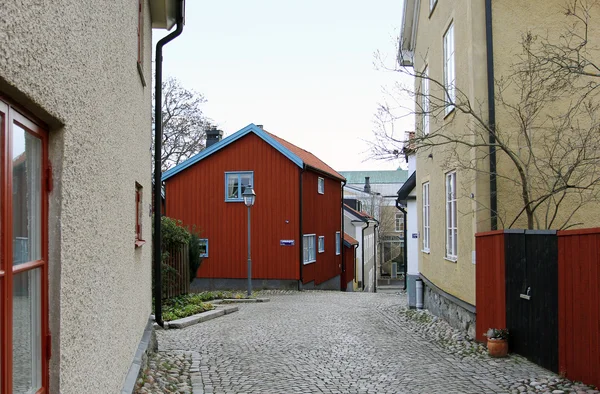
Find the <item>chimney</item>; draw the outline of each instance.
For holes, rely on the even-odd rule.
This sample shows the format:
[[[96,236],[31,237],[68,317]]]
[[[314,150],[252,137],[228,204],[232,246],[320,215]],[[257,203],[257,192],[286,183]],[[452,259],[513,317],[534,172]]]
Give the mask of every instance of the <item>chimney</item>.
[[[256,126],[263,130],[264,130],[264,125],[260,124],[257,124]]]
[[[369,193],[371,193],[370,177],[365,177],[365,179],[364,192]]]
[[[206,148],[208,148],[213,145],[221,141],[223,135],[223,131],[219,130],[214,126],[211,126],[206,132],[207,139],[206,140]]]

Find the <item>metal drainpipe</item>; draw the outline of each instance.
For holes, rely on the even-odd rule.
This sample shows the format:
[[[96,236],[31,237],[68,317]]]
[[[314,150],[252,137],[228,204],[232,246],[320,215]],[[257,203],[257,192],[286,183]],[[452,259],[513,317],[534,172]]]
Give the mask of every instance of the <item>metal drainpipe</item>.
[[[377,277],[377,269],[376,265],[377,249],[377,239],[376,232],[378,225],[379,227],[379,223],[375,218],[374,220],[378,223],[374,225],[374,279],[373,292],[375,292],[376,294],[377,288],[377,283],[376,285]]]
[[[300,263],[299,268],[300,276],[299,274],[298,290],[303,290],[303,264],[304,266],[303,257],[303,196],[303,174],[305,171],[305,166],[303,166],[299,173],[299,255],[300,257],[299,261]]]
[[[485,0],[485,7],[486,29],[487,74],[488,94],[488,105],[489,125],[491,130],[489,136],[489,145],[490,189],[491,230],[497,230],[497,187],[496,166],[495,129],[496,125],[495,118],[495,102],[494,85],[493,42],[492,19],[492,4],[491,0]]]
[[[396,200],[396,208],[400,210],[403,213],[404,217],[404,227],[403,231],[404,241],[404,248],[403,255],[404,265],[403,269],[404,285],[404,290],[407,290],[407,253],[408,249],[407,230],[407,211],[400,205],[399,204],[398,200]]]
[[[365,231],[369,226],[370,224],[367,220],[367,224],[366,227],[362,228],[361,234],[362,240],[361,244],[362,254],[361,262],[362,268],[362,289],[364,292],[365,286],[365,260],[364,262],[365,255],[364,250],[365,252]]]
[[[345,232],[344,227],[344,188],[346,184],[346,180],[342,180],[341,193],[341,224],[340,245],[340,249],[342,265],[342,273],[345,272],[346,266],[345,268],[345,263],[344,254],[345,254],[343,242]]]
[[[177,37],[182,33],[184,22],[184,9],[185,5],[184,0],[178,0],[177,9],[177,23],[175,31],[164,37],[156,44],[156,54],[155,61],[156,65],[155,76],[155,141],[154,182],[154,234],[153,245],[154,267],[154,298],[155,320],[162,328],[164,325],[162,318],[162,286],[161,263],[162,252],[161,243],[162,238],[161,229],[161,188],[162,182],[161,159],[162,143],[161,145],[162,132],[162,47]]]

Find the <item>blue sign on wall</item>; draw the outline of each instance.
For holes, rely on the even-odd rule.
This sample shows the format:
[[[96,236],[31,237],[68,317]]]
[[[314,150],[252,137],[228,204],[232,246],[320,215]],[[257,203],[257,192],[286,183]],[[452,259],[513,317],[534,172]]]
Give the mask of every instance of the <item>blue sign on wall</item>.
[[[416,238],[414,239],[418,238],[418,233],[412,233],[412,238]]]
[[[280,245],[283,246],[293,246],[295,243],[295,241],[293,240],[280,240]]]

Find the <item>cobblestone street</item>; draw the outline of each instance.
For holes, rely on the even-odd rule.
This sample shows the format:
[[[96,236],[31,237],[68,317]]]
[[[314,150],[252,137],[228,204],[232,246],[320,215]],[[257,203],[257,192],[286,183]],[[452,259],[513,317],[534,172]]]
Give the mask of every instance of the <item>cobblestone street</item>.
[[[390,294],[324,292],[293,292],[289,294],[267,294],[272,302],[240,305],[239,312],[180,330],[158,331],[159,351],[152,369],[160,367],[173,379],[172,392],[205,393],[473,393],[564,392],[545,387],[557,376],[519,357],[494,360],[481,352],[481,347],[468,342],[464,351],[427,338],[416,322],[406,318],[405,296]]]

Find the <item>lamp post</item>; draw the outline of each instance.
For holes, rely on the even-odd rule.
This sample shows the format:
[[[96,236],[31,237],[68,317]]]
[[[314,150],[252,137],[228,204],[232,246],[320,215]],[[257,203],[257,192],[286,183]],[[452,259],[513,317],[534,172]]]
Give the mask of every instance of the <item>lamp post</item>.
[[[250,225],[251,221],[251,217],[250,208],[254,205],[255,201],[256,195],[252,187],[252,185],[248,185],[245,189],[242,195],[244,200],[245,205],[248,207],[248,249],[247,272],[248,281],[247,290],[247,295],[251,296],[252,290],[251,277],[252,279],[251,270],[252,266],[251,257],[251,227]]]

